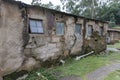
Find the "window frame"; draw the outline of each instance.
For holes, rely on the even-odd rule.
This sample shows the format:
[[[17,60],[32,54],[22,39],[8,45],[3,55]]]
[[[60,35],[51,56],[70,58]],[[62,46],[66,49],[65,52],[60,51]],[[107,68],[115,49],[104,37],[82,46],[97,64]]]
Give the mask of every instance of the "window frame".
[[[75,32],[74,30],[75,34],[80,34],[81,36],[82,32],[82,24],[80,24],[76,23],[75,26]],[[80,28],[80,32],[78,32],[80,33],[76,32],[76,25],[81,25],[79,26]]]
[[[104,26],[100,26],[99,29],[99,35],[102,36],[103,36],[104,30]]]
[[[86,32],[86,37],[91,37],[93,32],[93,25],[87,25],[86,29],[87,27]],[[88,28],[91,27],[91,35],[87,35],[89,34],[89,32]]]
[[[44,34],[44,32],[43,21],[44,20],[40,19],[29,18],[29,34]],[[43,32],[33,32],[31,31],[30,20],[39,21],[40,21],[42,26]],[[38,29],[38,28],[37,27],[37,29]]]
[[[56,28],[55,26],[56,33],[55,31],[56,35],[61,36],[63,36],[65,33],[65,23],[62,21],[57,21],[56,24]],[[63,23],[64,24],[63,29],[63,34],[57,34],[57,23]]]

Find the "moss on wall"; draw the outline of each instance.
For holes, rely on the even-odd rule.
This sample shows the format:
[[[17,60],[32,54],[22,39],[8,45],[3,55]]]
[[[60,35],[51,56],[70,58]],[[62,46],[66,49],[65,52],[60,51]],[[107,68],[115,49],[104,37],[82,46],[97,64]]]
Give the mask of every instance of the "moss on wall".
[[[95,54],[99,54],[98,53],[105,50],[106,48],[106,44],[105,40],[106,40],[105,36],[101,36],[97,34],[99,33],[97,31],[93,32],[93,33],[90,39],[85,39],[85,45],[84,43],[85,53],[87,53],[91,51],[95,51]]]

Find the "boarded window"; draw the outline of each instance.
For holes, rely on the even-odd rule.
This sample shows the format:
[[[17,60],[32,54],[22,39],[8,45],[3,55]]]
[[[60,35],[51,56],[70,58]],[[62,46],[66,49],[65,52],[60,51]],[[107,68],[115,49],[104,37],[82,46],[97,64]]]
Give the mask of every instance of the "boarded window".
[[[92,25],[88,25],[87,29],[86,30],[86,36],[89,37],[92,35],[93,30],[93,26]]]
[[[62,22],[57,22],[56,25],[56,34],[59,35],[64,35],[64,23]]]
[[[43,33],[43,28],[42,21],[40,20],[30,20],[30,33]]]
[[[103,36],[104,29],[102,28],[104,27],[100,27],[99,31],[99,35],[102,36]]]
[[[80,24],[76,24],[75,27],[75,33],[80,34],[81,34],[82,25]]]

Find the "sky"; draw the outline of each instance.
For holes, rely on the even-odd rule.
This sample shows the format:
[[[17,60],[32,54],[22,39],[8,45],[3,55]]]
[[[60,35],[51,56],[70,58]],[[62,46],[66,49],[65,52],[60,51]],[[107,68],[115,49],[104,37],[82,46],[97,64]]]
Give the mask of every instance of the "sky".
[[[60,0],[41,0],[42,3],[48,3],[50,1],[55,5],[61,5],[61,4]],[[29,4],[33,1],[31,0],[18,0],[23,2]]]

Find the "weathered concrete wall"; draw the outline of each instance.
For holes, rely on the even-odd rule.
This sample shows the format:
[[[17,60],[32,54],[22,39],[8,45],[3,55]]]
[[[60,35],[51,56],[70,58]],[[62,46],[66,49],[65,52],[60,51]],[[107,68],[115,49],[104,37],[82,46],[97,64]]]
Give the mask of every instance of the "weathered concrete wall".
[[[29,6],[25,7],[25,5],[20,3],[18,4],[6,2],[3,1],[0,6],[0,76],[3,76],[12,72],[22,70],[30,70],[34,68],[35,67],[40,66],[42,62],[46,62],[48,60],[54,60],[67,57],[68,56],[76,55],[80,55],[82,51],[83,52],[94,50],[94,51],[98,52],[106,48],[106,44],[105,39],[107,31],[107,24],[98,21],[97,23],[93,20],[87,20],[86,22],[85,18],[78,17],[61,13],[60,12],[56,12],[42,8],[38,7]],[[42,20],[42,21],[44,32],[43,34],[33,34],[29,33],[29,20],[30,18],[35,19]],[[58,21],[66,23],[65,24],[64,31],[64,35],[56,35],[56,22],[60,22]],[[88,25],[93,25],[93,33],[91,37],[86,39],[85,35],[86,29]],[[75,31],[75,24],[81,24],[82,26],[81,30],[81,34],[76,34]],[[100,25],[104,27],[104,32],[102,37],[98,35]]]
[[[107,28],[107,24],[105,23],[98,22],[88,21],[86,24],[86,30],[88,26],[88,25],[92,25],[93,27],[93,31],[91,36],[89,37],[85,37],[85,42],[84,47],[86,51],[84,52],[88,52],[92,50],[96,52],[95,53],[99,54],[98,53],[105,50],[106,48],[106,40]],[[103,35],[99,35],[100,27],[103,27]]]
[[[48,13],[53,15],[53,14],[49,12],[42,9],[30,8],[29,11],[29,18],[38,19],[42,20],[43,22],[44,29],[44,33],[42,34],[30,34],[30,37],[28,45],[27,45],[25,50],[25,54],[29,55],[33,55],[37,60],[45,61],[52,58],[52,59],[56,59],[60,56],[67,56],[78,53],[79,52],[83,49],[82,48],[81,46],[83,45],[83,37],[82,39],[83,34],[79,35],[81,34],[75,34],[75,18],[73,17],[61,14],[54,14],[54,17],[53,24],[58,21],[61,21],[65,23],[65,34],[61,36],[60,35],[56,35],[55,26],[53,25],[50,30],[47,24],[46,24],[49,20],[49,18],[47,18]],[[83,20],[79,19],[76,23],[83,24]],[[29,51],[30,53],[27,52]],[[62,16],[64,17],[61,17]],[[83,30],[83,27],[82,28]]]
[[[110,39],[110,42],[114,42],[113,43],[118,40],[120,40],[120,32],[118,31],[108,31],[108,36],[106,37]]]
[[[23,51],[22,53],[23,47],[22,47],[23,45],[23,41],[22,37],[23,27],[24,27],[22,19],[20,10],[19,10],[17,5],[13,5],[9,3],[1,2],[0,9],[1,10],[0,15],[0,76],[3,75],[8,74],[15,71],[19,68],[20,68],[23,62],[24,58]]]
[[[65,45],[66,43],[65,47],[67,48],[64,48],[70,51],[70,53],[68,54],[73,55],[74,55],[82,50],[83,40],[83,34],[82,30],[83,30],[83,20],[81,19],[77,19],[79,20],[75,23],[75,18],[71,18],[69,17],[67,21],[66,19],[67,30],[66,28],[65,41]],[[75,31],[75,24],[77,23],[78,24],[82,24],[82,28],[81,32],[82,32],[81,34],[76,34]]]
[[[47,29],[48,29],[46,22],[47,24],[47,18],[46,14],[47,16],[46,12],[43,11],[45,10],[32,8],[30,9],[29,10],[29,18],[38,19],[42,20],[43,22],[44,33],[42,34],[29,34],[30,36],[29,42],[25,49],[26,52],[24,53],[30,56],[31,55],[36,59],[41,61],[45,61],[49,59],[55,57],[53,58],[57,58],[57,57],[60,53],[59,54],[60,50],[59,47],[56,46],[58,46],[57,41],[58,40],[59,42],[59,36],[58,38],[50,35],[52,35],[52,33],[49,33]],[[30,53],[27,52],[30,51]]]

